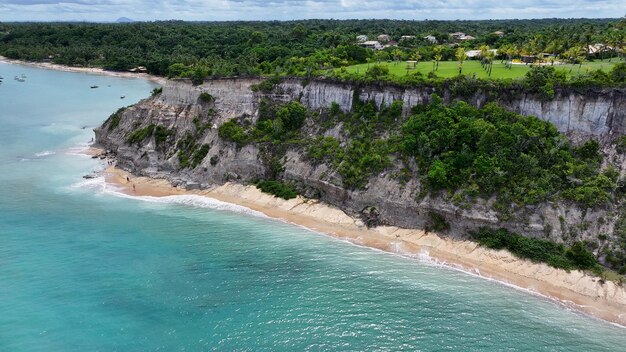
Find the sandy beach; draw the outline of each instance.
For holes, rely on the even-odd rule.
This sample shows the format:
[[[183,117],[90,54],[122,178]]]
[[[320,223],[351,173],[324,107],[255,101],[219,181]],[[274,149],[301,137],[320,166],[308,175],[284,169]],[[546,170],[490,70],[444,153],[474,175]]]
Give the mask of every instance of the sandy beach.
[[[339,209],[317,201],[300,197],[287,201],[264,193],[255,187],[230,183],[207,190],[187,190],[173,186],[166,180],[137,177],[111,165],[104,173],[107,185],[129,195],[158,197],[173,195],[194,194],[250,208],[271,217],[302,226],[352,243],[412,257],[430,258],[436,261],[482,277],[492,279],[519,287],[549,298],[557,300],[563,305],[626,327],[626,288],[609,281],[602,283],[598,278],[579,271],[568,272],[518,258],[507,251],[497,251],[480,247],[475,242],[454,240],[419,230],[412,230],[393,227],[380,227],[367,229],[360,220],[352,218]]]
[[[69,72],[75,72],[111,76],[125,78],[138,78],[145,79],[160,85],[164,85],[167,80],[166,78],[143,73],[138,73],[115,71],[110,71],[99,68],[85,67],[74,67],[56,64],[48,62],[31,62],[9,59],[0,55],[0,63],[5,63],[9,64],[22,65],[40,68]]]

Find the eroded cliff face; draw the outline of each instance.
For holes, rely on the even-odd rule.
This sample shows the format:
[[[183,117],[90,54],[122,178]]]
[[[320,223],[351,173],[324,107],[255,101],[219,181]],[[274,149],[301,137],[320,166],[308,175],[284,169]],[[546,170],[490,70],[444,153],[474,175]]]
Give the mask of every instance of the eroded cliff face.
[[[196,87],[185,81],[172,81],[165,85],[162,92],[120,112],[118,125],[113,127],[110,119],[96,130],[96,142],[116,154],[119,166],[136,174],[167,179],[175,184],[191,188],[208,187],[230,181],[248,183],[254,180],[274,177],[296,183],[305,196],[318,198],[342,209],[351,215],[360,216],[374,224],[387,224],[407,228],[424,228],[429,226],[431,213],[440,214],[450,225],[449,236],[464,237],[468,231],[485,225],[502,227],[530,236],[547,238],[557,242],[568,242],[584,239],[596,240],[599,233],[611,236],[619,212],[613,208],[586,210],[567,203],[550,203],[516,209],[504,220],[493,208],[494,199],[480,200],[470,205],[455,205],[447,195],[420,197],[419,171],[415,163],[409,162],[410,178],[402,180],[397,176],[408,168],[398,161],[381,173],[371,177],[364,189],[347,189],[343,187],[341,178],[329,165],[314,163],[306,157],[305,146],[291,146],[281,155],[282,170],[277,173],[271,166],[271,154],[266,147],[256,144],[239,145],[219,138],[218,127],[231,118],[236,118],[245,123],[254,124],[258,118],[260,100],[264,98],[282,102],[297,100],[310,109],[319,112],[329,108],[334,101],[343,111],[350,111],[355,100],[373,101],[379,106],[388,105],[397,100],[403,101],[403,115],[407,115],[413,106],[427,103],[434,90],[428,87],[409,89],[390,86],[362,86],[318,80],[307,82],[300,79],[287,79],[280,83],[269,93],[258,91],[257,86],[262,79],[214,79]],[[585,96],[574,93],[560,92],[552,101],[543,101],[529,94],[499,103],[511,110],[526,115],[534,115],[555,124],[559,130],[575,140],[595,138],[603,142],[604,151],[623,174],[626,167],[623,157],[616,154],[610,140],[626,131],[626,100],[624,90],[608,90]],[[208,151],[196,167],[181,167],[178,151],[187,139],[192,138],[197,145],[207,145]],[[153,124],[173,132],[161,144],[154,136],[137,143],[128,143],[129,134]],[[307,119],[302,133],[313,135],[319,131],[313,119]],[[487,102],[487,96],[478,92],[467,102],[479,106]],[[340,139],[344,138],[337,127],[323,132]],[[201,93],[208,93],[212,99],[202,99]],[[450,96],[444,92],[444,98],[451,100]]]
[[[378,107],[388,105],[397,100],[403,101],[404,115],[408,114],[413,106],[427,103],[436,89],[430,87],[412,88],[378,85],[367,85],[358,87],[351,84],[319,80],[308,82],[301,79],[287,79],[279,84],[279,94],[255,94],[249,87],[259,83],[262,79],[249,79],[219,79],[210,81],[200,86],[191,86],[187,81],[171,81],[164,87],[163,94],[157,98],[158,102],[167,105],[195,105],[201,92],[206,92],[217,98],[216,105],[222,118],[227,119],[245,114],[254,117],[261,95],[284,101],[298,100],[310,109],[328,108],[334,101],[345,111],[350,111],[356,94],[361,101],[374,101]],[[524,93],[516,94],[515,99],[502,99],[496,100],[499,104],[514,112],[527,116],[532,115],[553,123],[559,131],[571,137],[580,137],[608,138],[626,133],[626,90],[608,89],[586,94],[563,91],[559,91],[553,100],[543,100],[532,94]],[[488,97],[480,91],[472,96],[464,98],[468,103],[480,107],[489,101]],[[449,92],[440,92],[446,101],[453,100]]]

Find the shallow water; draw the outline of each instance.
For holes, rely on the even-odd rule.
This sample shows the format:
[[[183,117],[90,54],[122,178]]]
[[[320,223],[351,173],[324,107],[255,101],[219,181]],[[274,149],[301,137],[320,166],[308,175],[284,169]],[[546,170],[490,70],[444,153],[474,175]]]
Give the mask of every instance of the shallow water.
[[[0,74],[5,78],[0,87],[0,319],[0,351],[52,351],[291,350],[556,351],[618,351],[626,344],[626,330],[570,310],[552,301],[441,266],[352,245],[305,229],[255,215],[244,209],[194,197],[170,197],[163,199],[122,197],[104,187],[102,179],[85,180],[80,176],[103,167],[96,161],[76,153],[93,137],[92,129],[120,107],[148,96],[152,86],[144,81],[37,69],[0,63]],[[13,81],[14,75],[27,74],[26,83]]]

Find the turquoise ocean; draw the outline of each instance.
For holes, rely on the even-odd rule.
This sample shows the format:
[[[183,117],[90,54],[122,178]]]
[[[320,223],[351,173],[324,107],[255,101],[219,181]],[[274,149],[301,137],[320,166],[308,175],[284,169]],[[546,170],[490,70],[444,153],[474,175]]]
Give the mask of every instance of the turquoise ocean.
[[[92,129],[120,107],[148,97],[153,86],[148,81],[38,69],[19,65],[0,64],[0,155],[0,351],[365,351],[617,351],[626,349],[626,329],[571,310],[554,301],[430,262],[426,259],[407,258],[349,244],[312,231],[264,217],[246,209],[198,197],[135,198],[118,194],[99,178],[87,180],[81,176],[104,167],[100,162],[80,154],[93,136]],[[14,81],[14,76],[25,74],[25,82]]]

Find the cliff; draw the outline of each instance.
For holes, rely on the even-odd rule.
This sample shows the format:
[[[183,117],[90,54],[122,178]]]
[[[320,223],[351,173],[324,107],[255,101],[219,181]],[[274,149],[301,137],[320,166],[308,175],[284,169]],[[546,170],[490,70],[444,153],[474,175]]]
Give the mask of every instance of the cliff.
[[[568,91],[558,91],[554,99],[544,100],[530,93],[514,92],[516,98],[495,100],[501,105],[521,115],[533,115],[554,124],[560,132],[573,136],[607,138],[626,133],[626,90],[609,89],[585,94]],[[385,85],[372,85],[356,86],[352,84],[320,80],[307,82],[302,79],[295,78],[285,80],[279,84],[279,94],[270,94],[271,98],[283,101],[298,100],[311,109],[317,110],[329,107],[334,101],[345,111],[351,110],[355,92],[361,101],[374,101],[377,106],[387,105],[398,100],[403,102],[404,115],[408,114],[413,106],[427,103],[436,89],[431,87],[407,88]],[[254,117],[261,94],[250,91],[250,86],[261,83],[260,79],[243,79],[216,79],[199,86],[192,86],[186,81],[171,81],[164,86],[163,93],[157,100],[160,104],[185,106],[197,104],[201,92],[206,92],[217,98],[216,105],[224,120],[246,114]],[[476,92],[473,96],[462,98],[469,103],[480,107],[490,100],[485,92]],[[438,92],[448,101],[453,100],[450,91]]]
[[[344,187],[341,177],[331,165],[312,162],[303,151],[306,146],[292,144],[277,154],[274,146],[256,143],[238,144],[219,137],[217,128],[234,117],[248,126],[257,123],[261,99],[282,103],[296,100],[316,114],[323,113],[335,102],[342,111],[350,111],[355,101],[372,101],[379,107],[387,106],[395,101],[402,101],[402,116],[406,117],[414,106],[427,103],[434,91],[432,87],[410,88],[375,85],[357,85],[319,80],[286,79],[269,89],[258,89],[262,79],[248,78],[211,80],[199,86],[193,86],[185,81],[169,81],[160,93],[120,112],[96,130],[96,142],[116,155],[120,167],[135,174],[165,179],[188,188],[204,188],[232,181],[246,184],[258,179],[275,178],[295,183],[304,195],[322,200],[366,221],[371,224],[423,229],[432,226],[432,213],[439,214],[449,225],[448,236],[465,237],[468,231],[482,226],[501,227],[529,236],[570,243],[576,240],[588,240],[598,243],[598,234],[605,234],[610,242],[615,239],[614,228],[621,215],[616,205],[595,209],[583,209],[564,201],[515,208],[510,217],[503,219],[494,209],[495,199],[480,199],[470,205],[455,205],[448,195],[420,196],[421,186],[415,162],[404,163],[396,160],[382,172],[369,178],[363,188]],[[592,138],[599,140],[607,161],[617,166],[623,176],[626,165],[622,156],[617,154],[612,141],[626,131],[626,92],[622,90],[607,90],[584,95],[574,92],[558,92],[553,100],[545,101],[527,93],[521,93],[510,99],[499,99],[498,103],[510,110],[525,115],[533,115],[550,122],[575,142]],[[346,136],[341,131],[341,126],[322,131],[314,119],[308,118],[301,133],[306,136],[329,135],[345,142]],[[181,165],[180,149],[190,143],[208,148],[196,165]],[[160,138],[151,134],[148,138],[130,143],[129,136],[152,125],[164,127],[169,132]],[[478,92],[464,101],[476,106],[482,106],[490,99],[488,94]],[[454,100],[450,91],[438,92],[447,101]],[[404,180],[398,177],[407,167],[412,176]]]

